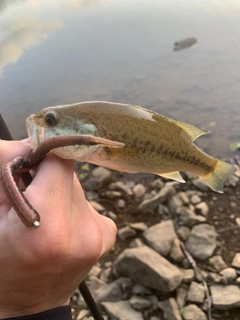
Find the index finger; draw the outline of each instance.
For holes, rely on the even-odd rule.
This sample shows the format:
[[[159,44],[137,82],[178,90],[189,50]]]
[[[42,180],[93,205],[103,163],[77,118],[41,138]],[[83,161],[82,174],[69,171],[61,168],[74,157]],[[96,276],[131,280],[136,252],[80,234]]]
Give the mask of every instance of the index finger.
[[[30,143],[29,139],[23,139],[25,140],[16,141],[12,141],[0,140],[0,166],[5,163],[9,161],[18,156],[26,156],[27,154],[30,150]]]

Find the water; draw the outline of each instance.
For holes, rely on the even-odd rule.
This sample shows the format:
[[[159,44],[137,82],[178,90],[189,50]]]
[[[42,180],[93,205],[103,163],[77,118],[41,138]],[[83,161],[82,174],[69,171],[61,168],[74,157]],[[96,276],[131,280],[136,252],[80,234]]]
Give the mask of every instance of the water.
[[[213,156],[222,157],[229,156],[228,143],[240,141],[240,103],[240,44],[239,40],[240,24],[240,2],[235,0],[224,2],[213,0],[81,0],[60,0],[56,1],[40,0],[0,0],[0,108],[15,139],[27,136],[24,121],[29,114],[34,113],[47,106],[90,100],[104,100],[137,104],[178,120],[188,122],[199,127],[212,131],[212,134],[199,138],[197,144]],[[197,37],[197,46],[180,51],[173,51],[174,43],[188,37]]]

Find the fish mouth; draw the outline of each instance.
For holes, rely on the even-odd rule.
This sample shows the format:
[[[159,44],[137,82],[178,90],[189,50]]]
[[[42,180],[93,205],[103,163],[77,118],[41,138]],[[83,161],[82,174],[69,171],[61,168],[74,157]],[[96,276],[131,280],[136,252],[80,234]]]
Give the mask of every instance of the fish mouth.
[[[28,135],[30,139],[30,145],[33,150],[35,150],[38,146],[44,139],[43,140],[44,134],[43,129],[35,123],[33,115],[26,119],[26,127]]]

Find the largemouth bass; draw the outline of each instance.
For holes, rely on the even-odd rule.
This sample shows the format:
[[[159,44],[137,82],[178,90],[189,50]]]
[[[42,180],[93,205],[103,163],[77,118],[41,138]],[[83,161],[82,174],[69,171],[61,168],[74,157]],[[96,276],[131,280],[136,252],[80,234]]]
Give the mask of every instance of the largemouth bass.
[[[223,183],[225,179],[234,173],[236,169],[232,165],[211,157],[202,151],[193,143],[195,139],[204,134],[208,133],[189,124],[173,120],[151,111],[138,106],[109,102],[84,102],[74,104],[43,108],[39,113],[29,116],[26,120],[27,131],[31,141],[31,146],[34,150],[43,141],[57,135],[81,134],[104,138],[112,141],[124,143],[124,147],[108,146],[69,146],[56,149],[52,151],[59,156],[66,159],[72,159],[83,162],[87,162],[120,171],[132,173],[143,172],[152,173],[185,183],[179,171],[193,172],[203,179],[212,190],[223,193]]]

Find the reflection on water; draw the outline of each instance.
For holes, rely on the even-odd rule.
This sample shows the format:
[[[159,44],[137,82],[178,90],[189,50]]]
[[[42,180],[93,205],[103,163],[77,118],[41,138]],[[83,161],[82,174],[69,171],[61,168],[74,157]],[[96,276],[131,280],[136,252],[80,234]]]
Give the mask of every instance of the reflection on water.
[[[200,138],[197,143],[212,155],[222,157],[228,155],[228,144],[234,140],[240,140],[240,131],[239,127],[240,115],[239,109],[240,93],[239,87],[240,79],[239,33],[240,29],[240,2],[232,0],[221,2],[214,0],[195,0],[190,2],[186,0],[167,1],[145,0],[63,0],[55,1],[41,0],[0,1],[0,100],[1,110],[14,136],[18,138],[26,135],[24,120],[30,113],[34,113],[45,106],[89,100],[106,100],[138,104],[170,117],[181,120],[212,131],[211,135]],[[179,51],[173,51],[174,42],[187,38],[197,38],[197,43],[194,47]]]

